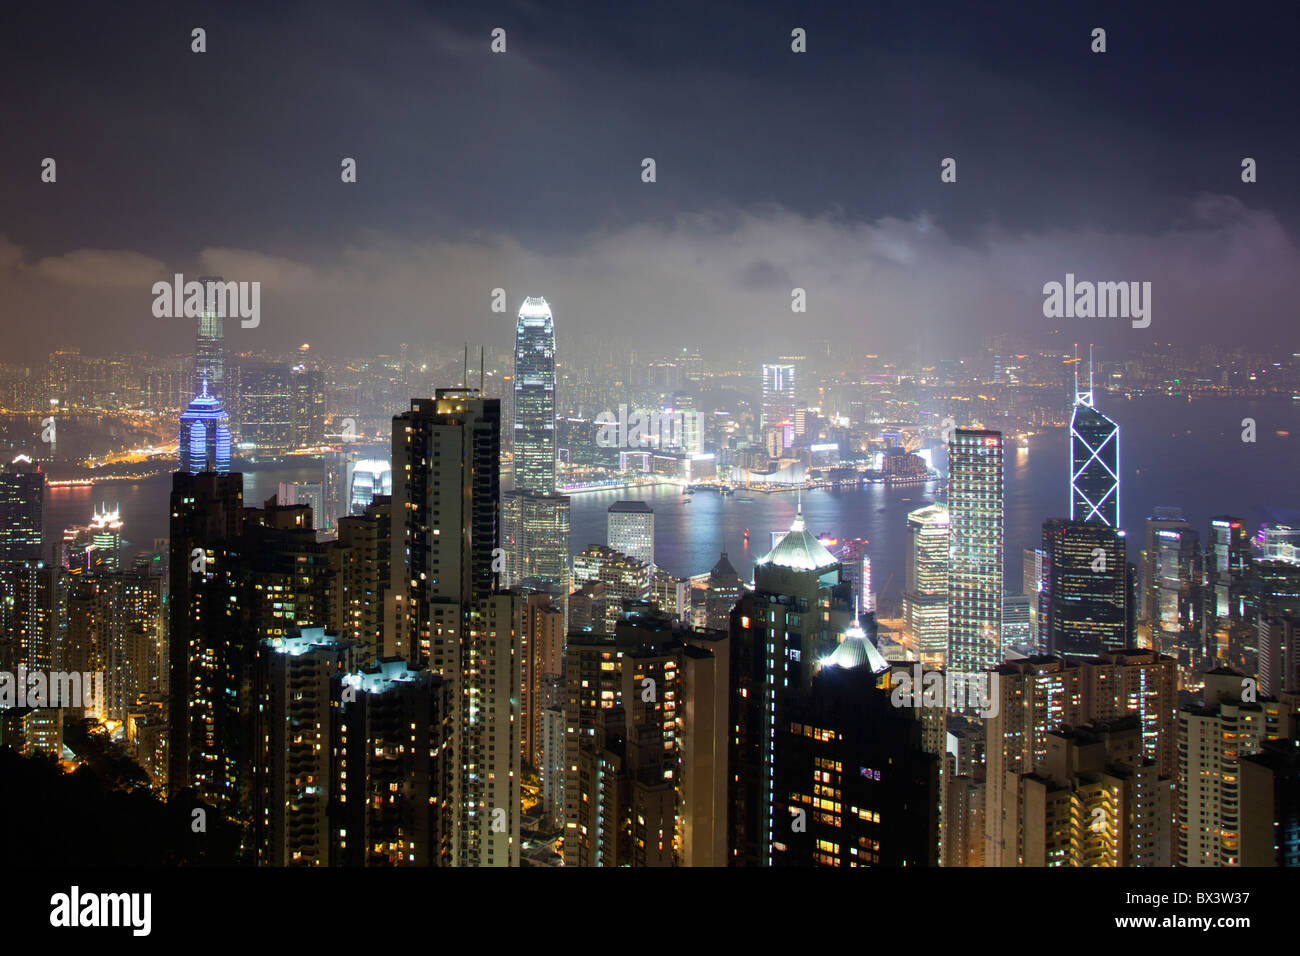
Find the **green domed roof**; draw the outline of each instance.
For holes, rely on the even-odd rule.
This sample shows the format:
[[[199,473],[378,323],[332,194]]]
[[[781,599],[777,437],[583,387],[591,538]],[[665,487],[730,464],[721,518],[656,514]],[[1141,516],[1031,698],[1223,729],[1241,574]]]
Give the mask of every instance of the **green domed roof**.
[[[822,659],[821,666],[833,666],[847,669],[866,666],[873,673],[878,674],[888,669],[889,665],[865,633],[856,620],[853,625],[844,632],[844,639],[828,657]]]
[[[790,530],[771,551],[756,561],[756,565],[763,566],[770,565],[804,571],[824,570],[840,562],[807,530],[801,512],[796,515]]]

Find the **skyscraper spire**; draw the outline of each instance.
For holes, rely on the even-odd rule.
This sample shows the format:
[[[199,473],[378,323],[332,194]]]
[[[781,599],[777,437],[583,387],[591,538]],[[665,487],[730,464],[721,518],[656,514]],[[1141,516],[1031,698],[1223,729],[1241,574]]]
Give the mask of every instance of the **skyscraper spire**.
[[[1075,405],[1085,405],[1090,407],[1094,405],[1093,392],[1092,367],[1092,345],[1089,346],[1089,362],[1088,389],[1080,392],[1078,369],[1079,365],[1078,346],[1076,342],[1074,357]]]
[[[217,299],[224,287],[224,279],[219,276],[201,276],[198,280],[204,291],[204,305],[196,326],[195,353],[195,385],[206,379],[209,383],[203,393],[221,401],[225,398],[224,318],[217,306]]]

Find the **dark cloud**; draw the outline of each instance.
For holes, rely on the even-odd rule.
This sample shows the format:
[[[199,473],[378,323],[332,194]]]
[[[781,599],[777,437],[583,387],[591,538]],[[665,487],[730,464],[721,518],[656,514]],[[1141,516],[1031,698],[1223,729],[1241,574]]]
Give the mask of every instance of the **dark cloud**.
[[[1295,121],[1297,14],[1293,5],[1099,5],[1082,12],[1050,5],[644,4],[514,3],[435,6],[325,3],[258,7],[86,5],[17,8],[0,39],[5,134],[0,140],[3,319],[42,319],[9,352],[33,357],[71,340],[115,347],[187,347],[187,329],[161,335],[149,322],[148,273],[225,271],[263,280],[266,347],[313,338],[328,351],[496,328],[500,317],[484,313],[490,288],[548,295],[564,322],[641,342],[660,334],[730,345],[739,326],[758,339],[790,332],[789,286],[809,290],[808,328],[882,343],[924,333],[962,342],[1005,329],[1030,331],[1042,283],[1070,272],[1153,281],[1157,322],[1192,339],[1290,335],[1297,205],[1289,159],[1300,152]],[[1087,51],[1092,27],[1108,29],[1108,53]],[[1241,157],[1258,159],[1259,182],[1240,183]],[[58,158],[58,183],[39,182],[42,157]],[[358,183],[339,182],[341,158],[357,158]],[[208,30],[208,53],[190,53],[190,29]],[[808,54],[789,52],[794,25],[807,29]],[[508,53],[490,53],[490,30],[507,29]],[[957,159],[958,182],[940,183],[939,161]],[[656,158],[658,182],[640,182],[644,156]]]

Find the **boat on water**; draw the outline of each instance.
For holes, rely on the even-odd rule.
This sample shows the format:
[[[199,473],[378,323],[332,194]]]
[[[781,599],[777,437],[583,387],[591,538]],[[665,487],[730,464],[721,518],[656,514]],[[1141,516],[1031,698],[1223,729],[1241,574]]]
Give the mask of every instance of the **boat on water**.
[[[754,499],[749,496],[736,496],[736,501],[743,503],[751,503]]]

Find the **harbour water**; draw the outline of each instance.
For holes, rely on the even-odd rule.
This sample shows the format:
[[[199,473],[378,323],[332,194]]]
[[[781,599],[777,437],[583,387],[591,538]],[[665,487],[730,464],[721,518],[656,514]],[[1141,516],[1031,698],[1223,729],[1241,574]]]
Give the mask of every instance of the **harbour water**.
[[[1204,538],[1210,515],[1229,513],[1244,519],[1253,530],[1261,520],[1300,520],[1300,407],[1286,399],[1247,400],[1150,397],[1130,400],[1101,395],[1098,406],[1121,425],[1122,517],[1129,534],[1129,559],[1135,561],[1142,544],[1144,518],[1157,506],[1179,506]],[[657,564],[681,577],[709,570],[724,549],[742,577],[749,578],[754,560],[768,550],[771,531],[788,529],[796,509],[795,492],[727,496],[702,491],[688,497],[673,487],[661,486],[652,491],[587,493],[573,496],[571,551],[605,541],[605,513],[612,502],[633,496],[647,501],[655,510]],[[813,490],[801,495],[808,529],[840,538],[866,538],[873,568],[873,586],[886,613],[897,607],[904,577],[907,512],[935,500],[936,484],[901,486],[868,485],[849,491]],[[1068,514],[1068,430],[1056,429],[1031,437],[1028,448],[1006,448],[1005,531],[1007,590],[1019,591],[1023,549],[1039,546],[1043,519]],[[167,535],[169,474],[149,479],[50,489],[45,514],[47,549],[67,525],[87,522],[95,504],[121,505],[127,556]],[[276,492],[279,481],[320,480],[320,466],[279,466],[245,473],[245,502],[259,504]],[[1257,442],[1242,442],[1242,418],[1255,418]]]

